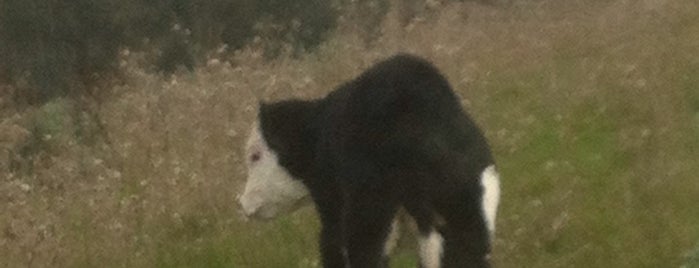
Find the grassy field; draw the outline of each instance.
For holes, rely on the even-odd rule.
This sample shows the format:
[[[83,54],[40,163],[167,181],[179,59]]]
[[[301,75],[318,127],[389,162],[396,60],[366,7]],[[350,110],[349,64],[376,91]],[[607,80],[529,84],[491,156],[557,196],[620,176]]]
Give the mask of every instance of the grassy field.
[[[397,52],[411,52],[430,59],[443,71],[492,144],[502,178],[502,195],[494,257],[498,267],[699,267],[699,17],[699,2],[692,0],[599,0],[512,0],[510,4],[482,5],[467,1],[436,4],[406,23],[404,10],[393,7],[380,27],[382,36],[371,43],[348,21],[318,50],[298,58],[265,59],[254,45],[227,59],[213,59],[194,73],[181,73],[167,80],[140,68],[144,55],[124,51],[121,56],[125,82],[105,85],[101,102],[59,99],[40,107],[17,107],[7,98],[0,98],[0,267],[317,267],[317,219],[311,207],[269,222],[243,222],[234,200],[245,180],[243,146],[258,100],[320,97],[378,60]],[[414,240],[405,238],[392,262],[394,267],[415,267]]]

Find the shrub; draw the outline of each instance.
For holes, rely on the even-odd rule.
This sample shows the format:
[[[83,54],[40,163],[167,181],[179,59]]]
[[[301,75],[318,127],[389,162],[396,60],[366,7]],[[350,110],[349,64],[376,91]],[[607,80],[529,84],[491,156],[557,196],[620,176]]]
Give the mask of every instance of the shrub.
[[[100,73],[112,68],[119,44],[120,33],[110,18],[111,3],[107,0],[77,0],[68,2],[36,0],[2,0],[0,4],[0,36],[4,37],[0,47],[0,65],[4,66],[3,74],[10,83],[23,79],[27,79],[33,92],[23,92],[30,102],[43,101],[77,91],[82,84],[93,79],[95,73]]]
[[[27,81],[27,86],[17,93],[30,103],[41,103],[57,97],[82,92],[101,77],[116,69],[116,61],[119,50],[123,47],[154,52],[158,55],[155,63],[158,70],[169,74],[181,65],[192,70],[198,58],[202,58],[222,43],[233,49],[241,48],[257,35],[262,35],[267,42],[268,55],[275,56],[280,47],[287,44],[297,53],[314,48],[323,40],[326,33],[335,28],[338,15],[337,6],[334,1],[314,0],[291,1],[271,0],[125,0],[76,0],[70,1],[46,0],[0,0],[0,34],[3,38],[0,49],[0,83],[13,83]]]

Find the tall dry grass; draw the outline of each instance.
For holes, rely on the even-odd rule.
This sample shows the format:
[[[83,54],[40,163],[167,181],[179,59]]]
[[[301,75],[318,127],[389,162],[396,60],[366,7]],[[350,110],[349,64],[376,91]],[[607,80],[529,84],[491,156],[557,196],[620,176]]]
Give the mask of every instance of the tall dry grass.
[[[503,197],[495,246],[495,263],[501,267],[678,267],[699,239],[699,215],[695,208],[699,200],[699,43],[699,4],[692,0],[596,1],[512,1],[506,5],[431,1],[419,10],[393,7],[381,25],[379,39],[371,41],[348,20],[318,51],[296,58],[264,59],[254,44],[231,58],[215,59],[193,73],[180,73],[165,79],[141,69],[142,55],[125,51],[121,56],[125,82],[105,86],[102,102],[59,99],[42,107],[18,108],[7,98],[0,99],[0,146],[3,152],[0,164],[0,267],[317,267],[316,240],[318,222],[310,208],[270,223],[243,222],[233,201],[245,177],[242,146],[259,100],[320,97],[383,57],[399,52],[411,52],[430,59],[442,70],[491,141],[503,176]],[[398,268],[416,264],[407,244],[393,263]]]

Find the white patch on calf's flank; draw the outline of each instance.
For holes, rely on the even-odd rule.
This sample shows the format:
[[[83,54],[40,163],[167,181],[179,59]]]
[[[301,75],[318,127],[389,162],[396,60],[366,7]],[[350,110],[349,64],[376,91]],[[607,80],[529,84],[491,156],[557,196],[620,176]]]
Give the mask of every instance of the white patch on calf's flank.
[[[432,230],[427,236],[421,236],[419,239],[419,243],[420,257],[423,268],[439,268],[441,265],[441,259],[443,251],[443,238],[436,230]]]
[[[271,218],[275,216],[280,212],[288,209],[308,195],[308,191],[301,181],[293,178],[283,167],[279,165],[276,153],[269,148],[261,133],[260,128],[256,121],[253,127],[247,142],[246,153],[246,162],[248,170],[248,176],[244,191],[239,200],[244,212],[248,216],[253,216],[263,218]]]
[[[499,176],[495,169],[496,168],[492,165],[483,170],[481,177],[481,184],[483,188],[482,207],[486,223],[491,235],[495,233],[495,225],[497,210],[499,202],[500,192]]]

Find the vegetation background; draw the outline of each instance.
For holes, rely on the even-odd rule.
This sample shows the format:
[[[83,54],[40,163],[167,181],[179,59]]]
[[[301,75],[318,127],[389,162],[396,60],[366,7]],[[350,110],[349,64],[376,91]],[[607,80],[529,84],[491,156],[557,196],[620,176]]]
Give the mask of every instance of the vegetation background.
[[[504,0],[480,1],[416,0],[296,0],[161,0],[73,0],[0,0],[0,267],[319,267],[316,242],[318,223],[312,207],[270,222],[244,222],[234,201],[245,179],[243,145],[259,99],[319,98],[376,61],[398,52],[414,53],[430,59],[443,71],[491,142],[501,172],[503,192],[493,259],[496,267],[699,267],[699,60],[699,2],[692,0]],[[393,267],[415,267],[414,243],[407,234],[392,261]]]

